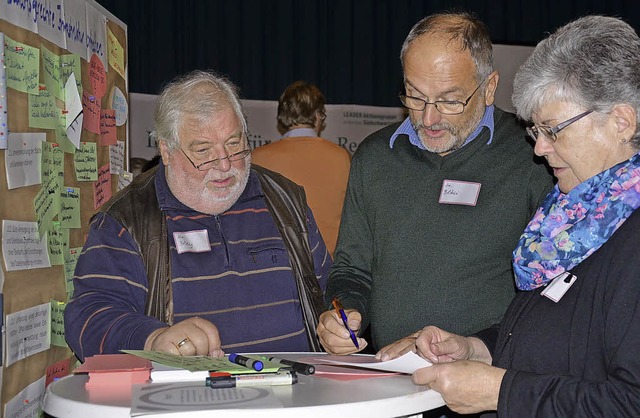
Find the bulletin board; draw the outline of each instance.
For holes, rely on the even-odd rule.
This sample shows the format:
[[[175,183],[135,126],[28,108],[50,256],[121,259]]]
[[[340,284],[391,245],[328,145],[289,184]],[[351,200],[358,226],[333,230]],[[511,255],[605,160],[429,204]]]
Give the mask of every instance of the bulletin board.
[[[0,6],[0,182],[0,237],[2,246],[0,276],[2,310],[1,417],[37,417],[45,386],[54,379],[70,372],[77,361],[64,341],[62,315],[65,304],[72,295],[72,278],[75,262],[86,237],[90,216],[116,191],[131,180],[125,158],[128,144],[127,26],[92,0],[53,0],[42,2],[23,0],[3,0]]]

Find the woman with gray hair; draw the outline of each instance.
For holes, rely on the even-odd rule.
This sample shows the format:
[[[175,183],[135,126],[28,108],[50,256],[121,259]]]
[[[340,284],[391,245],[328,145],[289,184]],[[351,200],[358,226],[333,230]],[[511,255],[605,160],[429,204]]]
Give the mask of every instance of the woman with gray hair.
[[[541,42],[515,76],[513,101],[520,117],[534,122],[527,132],[535,142],[535,154],[545,157],[558,182],[526,228],[513,254],[513,263],[517,286],[520,290],[509,307],[501,324],[469,337],[452,334],[435,327],[428,327],[384,349],[393,356],[412,349],[435,364],[414,373],[413,381],[439,391],[450,408],[463,413],[494,411],[500,416],[616,416],[640,416],[640,336],[640,215],[640,142],[638,133],[640,108],[640,39],[630,26],[618,19],[600,16],[588,16],[569,23]]]

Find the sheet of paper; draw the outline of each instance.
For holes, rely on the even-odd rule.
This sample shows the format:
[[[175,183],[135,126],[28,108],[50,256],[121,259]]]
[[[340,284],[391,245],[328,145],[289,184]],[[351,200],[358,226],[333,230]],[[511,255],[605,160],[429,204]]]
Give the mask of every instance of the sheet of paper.
[[[57,127],[58,119],[58,109],[56,106],[56,100],[53,94],[48,90],[44,84],[39,84],[39,95],[28,94],[28,105],[29,127],[43,129],[54,129]]]
[[[87,91],[84,91],[82,95],[83,117],[83,128],[95,134],[100,134],[100,126],[101,104],[100,99]]]
[[[32,418],[40,416],[42,403],[45,391],[45,376],[41,376],[43,377],[30,384],[6,403],[3,416],[7,418]]]
[[[7,149],[8,143],[8,124],[7,101],[7,83],[5,63],[6,56],[5,55],[5,44],[4,33],[0,32],[0,149]]]
[[[50,349],[50,303],[46,303],[6,315],[7,361],[6,366],[9,366],[17,361],[46,350]]]
[[[108,59],[109,65],[113,68],[118,72],[122,78],[126,79],[125,74],[125,68],[124,49],[116,37],[108,27],[107,30],[107,37]]]
[[[109,157],[111,174],[120,174],[124,169],[125,142],[118,140],[116,144],[109,146]]]
[[[59,193],[64,177],[64,151],[55,143],[47,142],[43,142],[42,145],[41,168],[43,184],[50,177],[54,177],[57,184],[57,193]]]
[[[60,204],[57,180],[55,177],[50,177],[42,186],[34,198],[34,205],[39,236],[41,237],[52,228],[53,219],[58,215],[60,208]]]
[[[65,101],[65,92],[63,86],[65,86],[71,74],[73,74],[77,89],[80,95],[83,91],[82,84],[81,57],[77,54],[68,54],[60,56],[60,63],[61,67],[60,71],[61,81],[61,95],[59,99]]]
[[[118,181],[117,190],[121,190],[127,186],[132,182],[133,178],[133,174],[127,171],[123,170],[118,176]]]
[[[5,164],[8,189],[28,186],[41,183],[41,160],[42,144],[46,139],[46,133],[9,133],[8,149],[5,154]]]
[[[70,139],[67,134],[67,128],[65,127],[66,121],[66,116],[63,112],[62,109],[58,109],[58,124],[55,131],[56,135],[56,140],[62,150],[66,153],[75,153],[77,146]],[[79,137],[78,142],[79,144]]]
[[[81,228],[80,203],[80,188],[64,186],[60,193],[60,207],[59,220],[62,228]]]
[[[128,105],[127,100],[125,96],[121,90],[117,86],[112,88],[112,99],[111,101],[112,107],[115,111],[116,125],[121,127],[127,121],[128,117]]]
[[[44,81],[47,91],[49,91],[53,97],[63,100],[62,92],[61,73],[61,61],[60,56],[52,52],[41,43],[40,51],[41,49],[44,75]]]
[[[100,116],[100,132],[99,145],[105,146],[110,145],[115,145],[117,140],[116,133],[116,119],[115,110],[111,109],[102,109]]]
[[[40,54],[38,49],[13,40],[5,34],[5,58],[7,86],[14,89],[25,93],[38,94],[39,80]]]
[[[315,357],[316,361],[323,363],[334,364],[372,369],[411,374],[420,368],[428,367],[432,365],[429,361],[412,352],[408,352],[402,356],[392,360],[381,362],[370,356],[331,356]]]
[[[64,311],[67,303],[61,301],[57,301],[51,298],[50,303],[51,310],[50,313],[50,326],[51,344],[55,346],[63,347],[67,347],[67,344],[65,340],[64,315]]]
[[[82,142],[81,145],[74,155],[74,164],[77,181],[98,181],[97,151],[97,144],[90,142]]]
[[[66,358],[47,367],[46,366],[45,373],[46,380],[45,383],[45,387],[47,386],[55,380],[65,376],[70,373],[70,359]]]
[[[71,248],[65,249],[64,253],[65,259],[64,269],[65,275],[65,282],[68,300],[72,298],[74,289],[73,284],[73,277],[78,258],[81,253],[82,247]]]
[[[71,73],[65,84],[65,118],[66,122],[65,126],[67,130],[82,112],[82,104],[80,95],[76,85],[75,73]],[[81,122],[79,126],[82,126]]]
[[[272,387],[248,387],[228,389],[220,389],[212,390],[199,381],[194,383],[162,383],[139,385],[133,385],[131,401],[131,416],[135,417],[150,414],[161,414],[181,411],[182,412],[237,408],[249,409],[254,408],[262,410],[266,408],[282,408],[283,404],[273,393]],[[210,415],[215,417],[215,412]]]
[[[95,53],[91,57],[89,65],[89,80],[92,87],[92,92],[96,97],[101,98],[105,95],[106,91],[106,74],[104,65],[101,59]]]
[[[2,251],[6,270],[10,271],[50,267],[48,252],[46,247],[47,241],[47,236],[40,238],[38,232],[38,226],[36,222],[24,222],[20,221],[2,220],[2,226],[3,230],[2,237]]]
[[[51,265],[64,265],[64,258],[63,251],[65,238],[68,243],[68,229],[60,227],[60,222],[52,222],[52,228],[48,232],[47,236],[48,240],[48,245],[49,257]]]
[[[94,203],[94,210],[97,209],[105,203],[111,198],[112,194],[111,177],[109,164],[106,164],[98,169],[98,180],[93,183]]]

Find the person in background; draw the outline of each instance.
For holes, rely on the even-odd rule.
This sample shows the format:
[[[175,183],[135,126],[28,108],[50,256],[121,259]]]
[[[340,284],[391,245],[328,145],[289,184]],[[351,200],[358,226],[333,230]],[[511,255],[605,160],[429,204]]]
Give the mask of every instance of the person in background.
[[[155,112],[155,124],[161,158],[158,166],[140,175],[126,188],[115,195],[92,219],[87,240],[77,263],[74,278],[75,291],[65,310],[65,333],[68,344],[80,359],[96,354],[115,353],[122,349],[143,349],[183,355],[223,355],[225,351],[316,351],[320,349],[315,331],[331,260],[301,188],[278,174],[259,167],[252,168],[247,136],[247,127],[235,85],[212,72],[195,71],[175,80],[166,86],[159,97]]]
[[[148,160],[143,158],[137,157],[132,157],[129,161],[129,169],[132,174],[134,177],[138,175],[143,172],[143,168],[150,162]]]
[[[337,297],[346,309],[350,329],[361,332],[369,325],[374,349],[379,349],[430,323],[462,333],[472,333],[499,321],[515,292],[512,278],[511,253],[524,227],[552,186],[552,179],[545,166],[534,161],[532,146],[522,139],[527,135],[514,116],[493,105],[499,74],[493,69],[492,45],[484,24],[466,13],[443,13],[424,18],[412,28],[402,47],[401,54],[405,90],[399,98],[410,113],[403,123],[389,126],[372,134],[362,142],[353,157],[337,247],[327,289],[326,303]],[[337,314],[331,309],[322,314],[318,332],[324,348],[332,354],[346,354],[363,349],[369,342],[360,337],[357,349]]]
[[[640,344],[640,210],[640,131],[638,121],[640,110],[640,39],[631,26],[616,18],[600,16],[586,16],[565,25],[539,44],[517,73],[514,82],[513,101],[519,117],[533,122],[528,134],[536,141],[535,153],[546,158],[558,181],[524,231],[512,255],[518,292],[500,324],[466,338],[431,326],[383,350],[388,358],[412,349],[435,365],[415,371],[413,382],[439,391],[450,408],[462,413],[496,410],[499,417],[640,417],[640,359],[636,353]]]
[[[287,87],[279,98],[277,114],[278,129],[283,136],[280,140],[256,148],[253,153],[253,163],[275,171],[304,187],[309,204],[316,218],[320,231],[329,251],[333,255],[337,239],[341,215],[348,179],[351,156],[347,150],[328,140],[320,137],[326,117],[324,96],[317,86],[303,81],[296,81]]]

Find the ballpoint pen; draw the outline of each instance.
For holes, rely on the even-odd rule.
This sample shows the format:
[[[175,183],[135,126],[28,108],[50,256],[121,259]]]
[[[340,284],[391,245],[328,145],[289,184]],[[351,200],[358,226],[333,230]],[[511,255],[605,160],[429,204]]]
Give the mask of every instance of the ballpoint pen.
[[[357,341],[357,339],[353,331],[349,328],[348,323],[347,317],[341,304],[337,298],[334,298],[332,302],[333,305],[336,311],[341,318],[344,325],[349,332],[351,340],[352,340],[355,346],[355,347],[359,349],[359,345]]]

